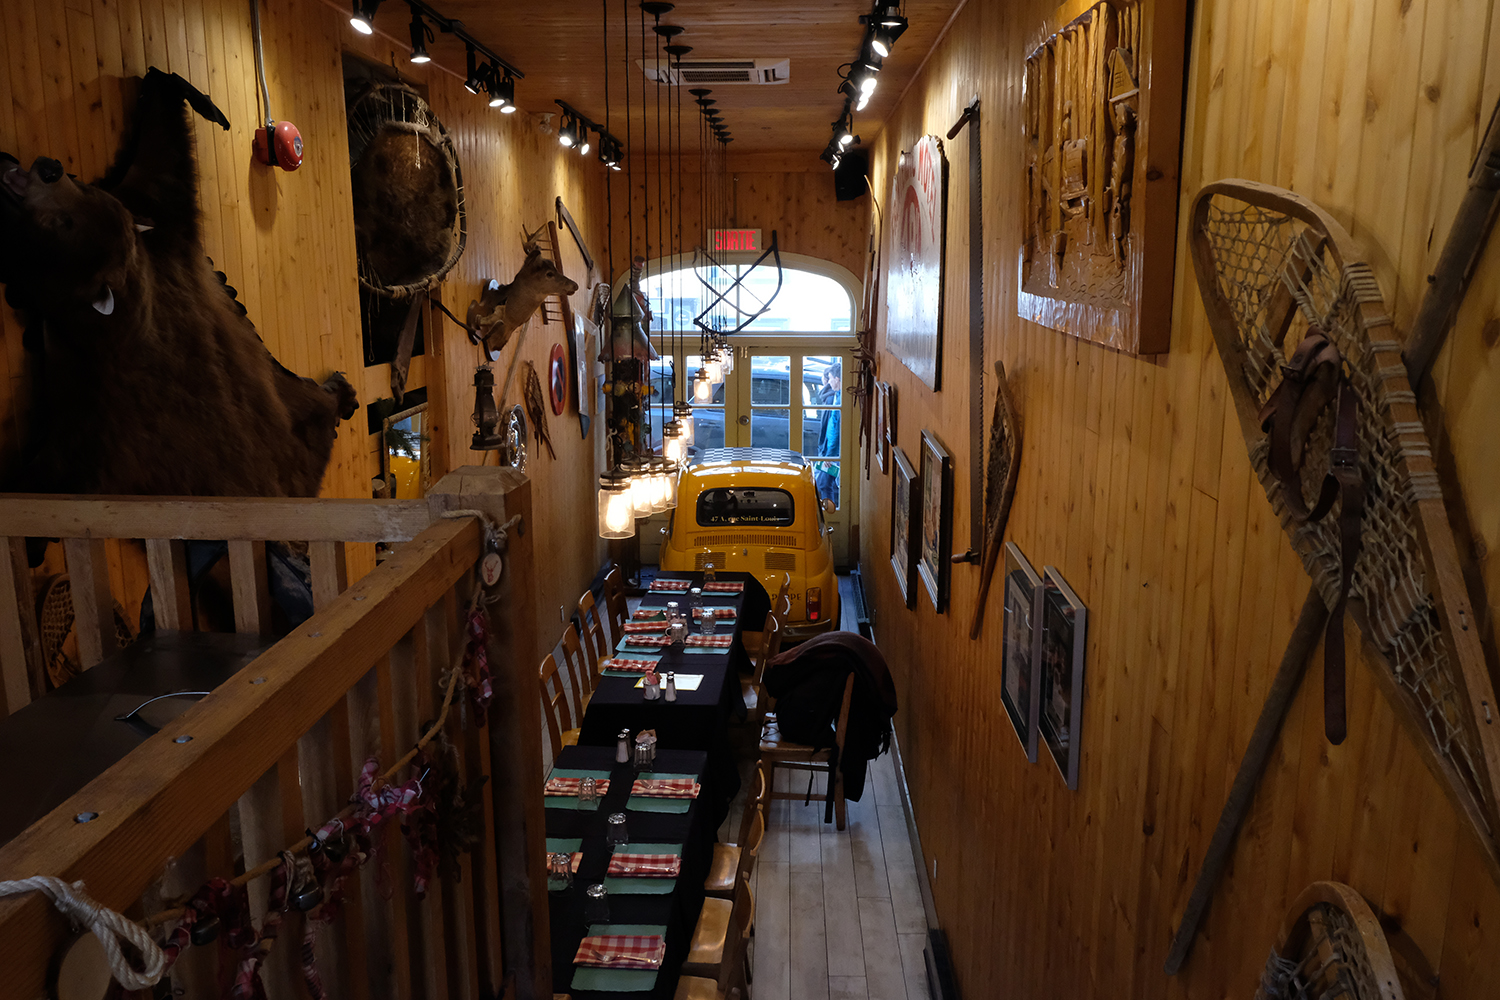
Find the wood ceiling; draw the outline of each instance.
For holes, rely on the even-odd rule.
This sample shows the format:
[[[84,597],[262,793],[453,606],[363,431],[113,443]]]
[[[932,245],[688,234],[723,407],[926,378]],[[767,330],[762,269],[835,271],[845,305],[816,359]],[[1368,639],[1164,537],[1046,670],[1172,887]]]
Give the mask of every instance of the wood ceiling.
[[[708,85],[734,139],[730,152],[797,152],[815,158],[829,142],[831,124],[843,108],[838,67],[856,57],[864,35],[859,16],[870,12],[870,0],[680,0],[661,22],[685,28],[676,41],[693,48],[687,60],[731,58],[790,59],[790,83],[774,85]],[[655,146],[655,111],[651,110],[651,142],[642,141],[641,94],[654,102],[656,89],[635,63],[641,56],[641,12],[637,0],[548,0],[527,4],[501,4],[486,0],[429,0],[445,16],[463,21],[467,31],[526,73],[517,85],[517,105],[532,113],[556,112],[559,98],[601,124],[606,119],[603,11],[608,8],[610,130],[624,142],[627,131],[624,115],[628,65],[633,146],[638,150]],[[865,112],[856,116],[855,131],[868,145],[962,0],[907,0],[904,7],[911,24],[885,62],[878,88]],[[374,20],[380,33],[405,42],[410,16],[404,3],[386,0]],[[430,49],[435,61],[463,73],[464,47],[454,36],[441,34]],[[696,149],[697,124],[691,97],[684,94],[684,145]],[[655,60],[657,40],[646,15],[646,58]],[[628,20],[629,63],[624,47]]]

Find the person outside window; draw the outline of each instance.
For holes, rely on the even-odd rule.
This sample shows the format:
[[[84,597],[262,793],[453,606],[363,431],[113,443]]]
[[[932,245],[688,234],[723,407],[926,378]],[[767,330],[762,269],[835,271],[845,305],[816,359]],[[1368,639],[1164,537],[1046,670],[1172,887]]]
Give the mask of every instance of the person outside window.
[[[840,451],[841,413],[840,407],[842,383],[840,363],[834,363],[824,370],[823,377],[823,388],[819,403],[830,408],[823,410],[819,419],[818,456],[838,457]],[[822,462],[814,464],[814,479],[821,498],[829,500],[837,507],[839,502],[839,464],[831,462]]]

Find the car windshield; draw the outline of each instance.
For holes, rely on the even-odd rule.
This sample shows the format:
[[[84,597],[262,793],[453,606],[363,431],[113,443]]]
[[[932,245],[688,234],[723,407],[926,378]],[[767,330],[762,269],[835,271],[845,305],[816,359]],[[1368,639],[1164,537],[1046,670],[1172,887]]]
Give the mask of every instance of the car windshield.
[[[700,494],[697,505],[697,523],[704,527],[740,525],[791,526],[795,516],[793,498],[787,491],[773,488],[720,488],[707,490]]]

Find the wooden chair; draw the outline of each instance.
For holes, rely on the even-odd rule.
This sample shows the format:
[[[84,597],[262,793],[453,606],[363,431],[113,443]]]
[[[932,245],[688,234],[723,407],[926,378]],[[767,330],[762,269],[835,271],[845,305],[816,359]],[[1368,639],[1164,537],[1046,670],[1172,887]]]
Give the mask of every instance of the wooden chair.
[[[756,776],[756,792],[746,802],[738,836],[733,844],[714,844],[710,870],[704,884],[704,891],[708,896],[732,900],[737,879],[742,872],[747,880],[751,877],[765,831],[768,787],[765,773],[757,761]]]
[[[682,971],[674,1000],[724,1000],[736,991],[747,992],[750,977],[748,948],[754,922],[754,896],[747,879],[741,878],[736,881],[733,900],[705,898]]]
[[[606,635],[604,627],[604,618],[591,590],[585,590],[578,602],[579,627],[586,652],[591,658],[591,664],[597,672],[597,663],[610,655],[613,646],[606,643]]]
[[[754,669],[750,678],[741,677],[742,697],[747,710],[747,720],[758,726],[765,720],[769,699],[764,687],[764,675],[769,664],[780,651],[783,634],[783,621],[774,611],[768,615],[764,638],[759,649],[754,656]]]
[[[762,768],[765,772],[769,800],[796,800],[805,798],[804,792],[775,791],[775,770],[779,767],[792,770],[825,773],[833,791],[836,828],[841,831],[845,829],[847,819],[841,768],[831,767],[832,754],[829,748],[814,749],[810,746],[781,740],[778,719],[768,714],[761,736],[759,747]],[[837,718],[834,743],[841,760],[844,749],[855,675],[851,672],[846,682],[841,707]]]
[[[565,630],[561,644],[565,669],[573,696],[573,702],[577,709],[577,715],[580,725],[598,680],[597,665],[591,665],[583,650],[583,643],[575,626],[570,621]]]
[[[783,573],[783,579],[777,593],[773,598],[767,620],[773,615],[778,615],[783,626],[790,609],[789,591],[791,580],[789,573]],[[756,631],[742,630],[741,640],[747,654],[754,660],[764,640],[764,631]]]
[[[572,718],[567,701],[565,685],[554,656],[549,653],[542,662],[539,674],[539,686],[543,710],[554,761],[564,747],[577,744],[580,730],[572,725]],[[555,693],[549,690],[549,686],[555,688]]]
[[[616,566],[607,573],[604,579],[603,595],[605,610],[609,620],[612,643],[617,645],[624,633],[624,626],[629,617],[628,604],[620,569]]]

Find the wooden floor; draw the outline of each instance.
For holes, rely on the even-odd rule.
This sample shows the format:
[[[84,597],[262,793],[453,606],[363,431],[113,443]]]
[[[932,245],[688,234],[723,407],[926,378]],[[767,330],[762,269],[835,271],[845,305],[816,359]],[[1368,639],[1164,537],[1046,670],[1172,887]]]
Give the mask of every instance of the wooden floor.
[[[762,1000],[928,1000],[923,954],[926,936],[926,921],[892,755],[886,754],[873,762],[861,802],[848,802],[849,825],[843,833],[822,822],[822,804],[815,795],[812,803],[773,801],[771,820],[755,875],[756,927],[754,940],[752,997]],[[737,801],[719,837],[731,841],[738,828],[741,803]],[[807,777],[779,771],[778,787],[805,790]],[[753,762],[745,762],[746,786]]]

